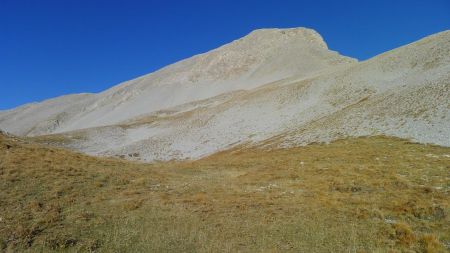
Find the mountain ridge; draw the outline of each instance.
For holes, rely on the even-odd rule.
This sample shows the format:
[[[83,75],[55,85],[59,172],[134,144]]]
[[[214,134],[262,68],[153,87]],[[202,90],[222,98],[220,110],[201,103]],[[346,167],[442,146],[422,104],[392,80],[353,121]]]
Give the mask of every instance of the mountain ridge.
[[[328,142],[339,138],[372,135],[387,135],[411,139],[419,142],[450,146],[450,131],[447,127],[450,121],[450,79],[450,31],[445,31],[384,53],[362,62],[358,62],[324,49],[326,44],[320,35],[305,29],[284,30],[270,29],[250,33],[248,39],[261,33],[270,38],[278,40],[300,33],[299,41],[286,39],[289,46],[306,50],[286,57],[283,53],[293,52],[292,48],[270,47],[267,55],[271,56],[266,65],[256,65],[262,69],[257,76],[263,77],[269,67],[280,70],[287,66],[288,71],[274,80],[266,77],[262,83],[257,78],[247,79],[249,75],[235,83],[229,82],[234,88],[194,99],[171,106],[160,106],[141,114],[131,113],[111,124],[64,131],[57,128],[55,132],[65,142],[57,144],[90,154],[105,156],[120,156],[146,161],[181,159],[196,159],[226,149],[239,146],[284,147],[303,145],[313,142]],[[130,92],[124,88],[131,86],[147,88],[143,76],[137,84],[129,83],[109,91],[106,101],[112,98],[118,111],[128,106],[128,99],[146,92],[139,89]],[[290,59],[292,65],[285,65],[273,59]],[[207,65],[212,62],[217,65],[221,57],[206,59]],[[264,47],[264,43],[257,43],[249,49],[255,50]],[[47,133],[32,128],[33,136]],[[245,80],[258,80],[258,84],[253,87]],[[315,63],[315,69],[307,68],[311,61]],[[312,36],[314,46],[310,46],[308,36]],[[49,129],[46,121],[41,128]],[[217,49],[229,46],[234,47],[233,42]],[[210,57],[206,54],[195,57]],[[0,129],[3,121],[0,114]],[[179,70],[185,68],[182,63]],[[309,56],[303,59],[300,55]],[[265,37],[264,42],[270,44]]]
[[[201,99],[205,99],[226,92],[242,89],[249,89],[296,74],[308,74],[340,63],[345,64],[356,61],[327,49],[321,37],[311,29],[299,28],[295,29],[269,29],[257,30],[242,38],[205,53],[194,56],[170,65],[152,73],[119,84],[105,91],[95,94],[83,105],[73,104],[77,107],[66,117],[67,121],[56,124],[55,118],[59,118],[58,113],[47,113],[37,117],[34,123],[16,121],[15,127],[8,125],[0,126],[21,135],[37,135],[68,131],[83,128],[114,124],[127,119],[130,115],[135,116]],[[30,113],[39,115],[39,109]],[[16,129],[19,124],[21,129]],[[66,98],[60,97],[61,101]],[[66,103],[72,101],[62,101]]]

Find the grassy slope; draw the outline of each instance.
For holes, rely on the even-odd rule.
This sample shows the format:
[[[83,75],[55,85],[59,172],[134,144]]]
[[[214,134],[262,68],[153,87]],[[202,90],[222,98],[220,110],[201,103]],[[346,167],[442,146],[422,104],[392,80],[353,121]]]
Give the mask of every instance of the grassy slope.
[[[37,251],[156,252],[335,252],[405,252],[412,250],[423,252],[445,252],[450,245],[450,148],[416,144],[399,139],[377,137],[342,140],[326,145],[310,145],[306,147],[270,151],[252,150],[224,152],[198,161],[190,162],[151,164],[139,164],[110,159],[102,159],[0,136],[0,250],[8,252]]]

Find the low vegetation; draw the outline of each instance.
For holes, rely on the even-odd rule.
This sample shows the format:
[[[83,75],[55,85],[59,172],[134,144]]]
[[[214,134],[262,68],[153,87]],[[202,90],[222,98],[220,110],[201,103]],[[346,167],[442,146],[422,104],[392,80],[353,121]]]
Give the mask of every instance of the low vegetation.
[[[9,252],[273,252],[448,252],[450,245],[450,149],[429,145],[416,144],[404,140],[385,137],[358,138],[337,141],[330,144],[315,144],[304,147],[268,151],[253,149],[227,151],[196,161],[141,164],[106,158],[96,158],[11,137],[0,136],[0,251]]]

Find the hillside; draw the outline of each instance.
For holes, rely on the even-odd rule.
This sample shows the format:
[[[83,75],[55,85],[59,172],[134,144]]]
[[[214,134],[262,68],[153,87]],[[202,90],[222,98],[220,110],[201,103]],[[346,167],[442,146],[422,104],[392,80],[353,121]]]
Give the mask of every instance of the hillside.
[[[340,140],[329,144],[316,144],[298,148],[278,149],[269,152],[259,149],[233,150],[195,161],[142,164],[113,159],[91,157],[66,150],[43,146],[28,139],[0,135],[0,250],[7,252],[196,252],[405,252],[444,252],[450,250],[450,211],[449,189],[450,148],[413,143],[400,139],[381,136]]]
[[[324,70],[319,74],[308,77],[295,75],[257,88],[226,93],[208,99],[195,101],[130,119],[114,125],[67,132],[52,136],[44,136],[43,140],[51,139],[56,141],[45,142],[67,147],[93,155],[108,156],[117,156],[146,161],[181,159],[194,159],[234,147],[245,146],[269,148],[278,147],[293,147],[315,142],[326,142],[347,137],[368,136],[380,134],[410,139],[419,142],[450,146],[450,40],[450,32],[442,32],[359,63],[347,64]]]
[[[0,252],[356,252],[449,252],[450,245],[450,31],[442,32],[360,62],[330,50],[320,35],[310,28],[262,29],[216,49],[170,65],[153,73],[117,85],[99,94],[72,94],[0,112]]]
[[[45,143],[66,147],[92,155],[101,156],[114,156],[147,162],[177,159],[196,159],[234,147],[261,147],[265,148],[294,147],[315,142],[329,142],[340,138],[377,135],[381,134],[405,138],[419,142],[450,146],[450,38],[450,31],[442,32],[374,57],[364,62],[358,62],[329,50],[321,36],[311,29],[296,28],[292,29],[261,29],[217,49],[176,63],[150,74],[118,85],[99,94],[80,94],[61,97],[7,111],[0,112],[0,129],[19,135],[34,136]]]
[[[330,51],[320,35],[311,29],[301,28],[291,29],[262,29],[254,31],[242,38],[206,53],[194,56],[163,68],[155,72],[117,85],[99,94],[85,94],[65,96],[33,104],[29,104],[18,108],[0,113],[0,129],[19,135],[33,136],[115,124],[129,119],[156,111],[198,100],[205,99],[231,91],[246,90],[295,75],[306,77],[316,74],[323,70],[355,62],[355,60]]]

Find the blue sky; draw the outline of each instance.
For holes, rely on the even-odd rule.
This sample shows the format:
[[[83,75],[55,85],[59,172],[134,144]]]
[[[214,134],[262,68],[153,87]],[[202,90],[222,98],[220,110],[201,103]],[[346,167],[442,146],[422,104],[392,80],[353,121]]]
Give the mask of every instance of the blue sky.
[[[450,0],[396,1],[319,1],[243,1],[186,1],[82,0],[0,0],[0,109],[7,109],[26,103],[71,93],[98,92],[121,82],[156,70],[166,65],[196,54],[204,52],[243,36],[257,28],[302,26],[315,29],[323,36],[331,49],[362,60],[437,32],[450,29]]]

